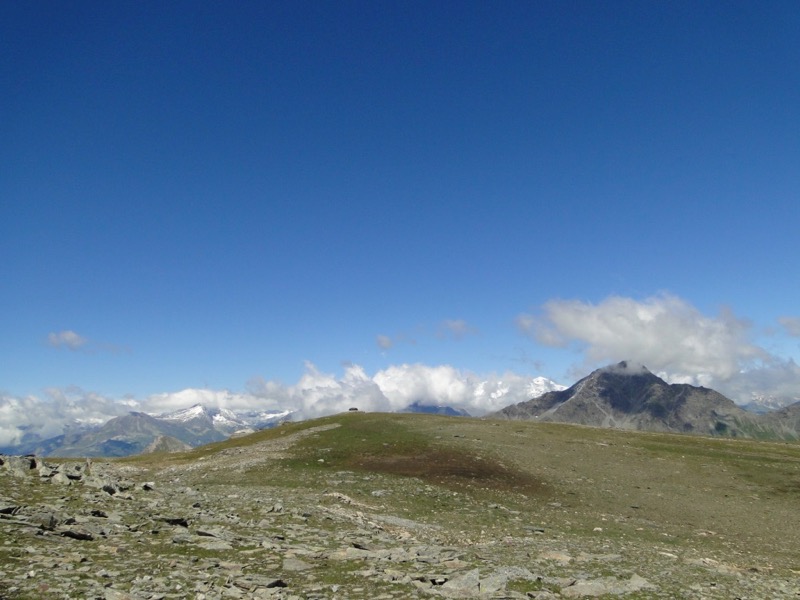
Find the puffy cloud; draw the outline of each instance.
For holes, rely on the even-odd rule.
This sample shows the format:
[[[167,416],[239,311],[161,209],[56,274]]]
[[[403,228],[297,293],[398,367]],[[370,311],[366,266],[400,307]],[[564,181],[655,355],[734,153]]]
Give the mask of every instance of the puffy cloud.
[[[75,332],[71,330],[64,330],[59,332],[51,332],[48,336],[48,342],[52,347],[61,348],[66,348],[70,350],[78,350],[87,344],[88,340]]]
[[[373,379],[395,408],[401,408],[417,401],[426,404],[447,404],[456,403],[460,404],[465,397],[469,376],[463,376],[455,369],[448,365],[432,367],[421,365],[404,365],[394,366],[378,372]]]
[[[277,406],[266,406],[263,398],[247,393],[235,393],[228,390],[219,390],[188,388],[177,392],[155,394],[148,397],[143,401],[137,404],[139,410],[154,414],[165,413],[183,409],[197,404],[201,404],[207,407],[222,408],[233,410],[266,410],[277,409]]]
[[[464,409],[471,414],[478,416],[504,407],[510,404],[529,399],[540,392],[532,378],[508,372],[502,375],[492,374],[482,376],[459,370],[449,365],[431,366],[416,364],[403,364],[390,367],[375,374],[373,380],[388,399],[393,409],[399,409],[415,402],[423,404],[444,405]]]
[[[784,328],[788,334],[794,337],[800,337],[800,317],[780,317],[778,320],[779,322]]]
[[[775,358],[755,368],[738,373],[726,381],[720,382],[715,386],[717,390],[740,403],[746,403],[764,397],[776,399],[785,404],[800,401],[800,367],[792,359],[782,360]]]
[[[362,410],[375,411],[391,410],[388,400],[373,380],[367,376],[363,368],[357,365],[350,365],[346,367],[344,376],[339,379],[331,375],[321,373],[312,365],[308,363],[306,372],[297,384],[290,388],[290,393],[299,409],[299,415],[308,418],[345,411],[352,407],[357,407]]]
[[[272,381],[257,380],[250,382],[249,390],[252,395],[263,399],[273,405],[296,410],[295,418],[310,418],[345,411],[352,407],[367,411],[391,411],[400,410],[415,402],[433,405],[445,405],[466,410],[476,416],[528,399],[542,392],[547,381],[510,373],[481,376],[460,370],[448,365],[430,366],[419,364],[402,364],[389,367],[370,376],[359,365],[347,365],[343,376],[322,373],[309,363],[305,373],[295,385],[288,386]]]
[[[749,340],[750,325],[725,309],[717,317],[707,317],[683,300],[671,295],[664,294],[641,301],[613,296],[596,305],[574,300],[557,300],[545,304],[541,315],[522,314],[516,322],[523,332],[545,345],[562,347],[577,343],[583,350],[587,363],[612,362],[629,359],[645,364],[651,370],[661,372],[671,378],[707,385],[715,381],[730,379],[741,371],[769,359],[769,354]]]

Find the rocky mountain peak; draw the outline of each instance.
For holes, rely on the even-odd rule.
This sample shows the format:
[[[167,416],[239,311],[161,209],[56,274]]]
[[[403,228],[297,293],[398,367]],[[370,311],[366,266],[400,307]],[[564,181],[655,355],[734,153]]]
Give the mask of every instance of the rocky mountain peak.
[[[505,408],[491,416],[512,419],[533,419],[546,421],[567,422],[599,427],[697,433],[711,435],[726,435],[746,437],[772,435],[787,439],[794,439],[794,427],[779,428],[738,407],[733,401],[713,390],[686,384],[670,384],[651,372],[642,364],[632,361],[623,361],[596,370],[566,390],[547,393],[524,402]]]

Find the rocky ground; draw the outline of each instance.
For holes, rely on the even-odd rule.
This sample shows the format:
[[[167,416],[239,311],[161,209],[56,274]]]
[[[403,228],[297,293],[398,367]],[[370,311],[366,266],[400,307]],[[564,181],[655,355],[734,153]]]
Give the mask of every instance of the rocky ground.
[[[672,523],[600,511],[590,513],[562,487],[537,495],[520,483],[520,489],[482,490],[377,470],[339,469],[325,436],[341,424],[331,419],[323,424],[294,429],[249,445],[231,446],[187,460],[137,462],[57,462],[28,457],[0,456],[0,599],[41,598],[157,599],[170,598],[220,599],[225,598],[333,599],[472,598],[800,598],[796,522],[786,522],[783,537],[787,552],[747,554],[746,541],[710,530],[691,530],[697,541],[686,542]],[[468,438],[470,433],[455,421],[443,420],[446,436]],[[303,444],[305,468],[297,468],[295,448]]]

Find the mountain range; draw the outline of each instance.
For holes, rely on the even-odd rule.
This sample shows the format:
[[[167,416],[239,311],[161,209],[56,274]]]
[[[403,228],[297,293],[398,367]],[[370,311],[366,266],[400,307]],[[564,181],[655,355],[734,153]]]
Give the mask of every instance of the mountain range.
[[[800,440],[800,401],[776,410],[756,412],[746,410],[716,391],[686,384],[669,384],[642,365],[628,360],[596,370],[568,388],[543,377],[533,379],[528,390],[530,399],[489,414],[486,418],[565,422],[597,427],[764,439]],[[276,411],[236,411],[197,404],[188,408],[162,414],[135,412],[113,418],[101,425],[78,427],[51,439],[29,439],[21,445],[0,449],[0,454],[35,454],[41,456],[81,457],[118,457],[144,453],[180,451],[274,426],[288,419],[293,411],[289,409]],[[399,411],[470,417],[466,410],[419,400]]]
[[[136,412],[113,418],[100,426],[77,429],[46,440],[34,440],[17,447],[0,449],[5,454],[35,454],[43,456],[82,457],[119,457],[149,452],[182,450],[226,439],[238,432],[251,432],[273,426],[287,418],[292,411],[268,412],[249,411],[235,412],[222,408],[209,408],[198,404],[186,409],[158,415]]]
[[[196,404],[191,407],[163,414],[132,412],[100,423],[75,422],[59,436],[44,439],[31,431],[24,431],[21,442],[12,446],[0,446],[0,454],[14,455],[31,454],[42,456],[83,457],[118,457],[151,452],[176,451],[226,439],[234,435],[247,433],[271,427],[289,418],[295,410],[289,407],[280,407],[273,411],[233,410]],[[470,417],[464,409],[433,403],[429,399],[418,399],[399,412],[426,413]],[[526,390],[530,397],[564,387],[544,377],[537,377],[530,380]],[[509,392],[506,388],[494,392],[492,396],[496,401]]]
[[[794,440],[800,438],[800,401],[776,411],[758,414],[745,410],[726,397],[712,389],[684,384],[669,384],[642,365],[628,361],[598,369],[565,390],[549,392],[493,413],[488,418],[549,421],[571,423],[600,427],[750,438]]]

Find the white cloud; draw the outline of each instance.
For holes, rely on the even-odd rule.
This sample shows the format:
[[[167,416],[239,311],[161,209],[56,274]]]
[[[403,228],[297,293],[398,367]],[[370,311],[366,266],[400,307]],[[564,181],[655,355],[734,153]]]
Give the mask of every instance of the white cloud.
[[[359,365],[347,365],[343,376],[339,378],[331,374],[321,373],[312,363],[307,363],[305,373],[295,385],[288,386],[277,382],[259,379],[250,382],[249,389],[254,396],[274,405],[295,411],[294,418],[301,419],[317,417],[346,411],[353,407],[368,411],[383,411],[392,410],[389,401],[374,382]]]
[[[466,394],[468,376],[464,376],[451,366],[428,367],[423,365],[412,365],[405,364],[390,367],[377,373],[373,379],[395,408],[402,408],[414,402],[418,401],[424,404],[448,404],[452,402],[461,403]]]
[[[585,356],[581,371],[600,364],[628,360],[639,362],[669,381],[712,387],[739,402],[748,402],[753,393],[776,395],[793,391],[794,395],[800,394],[800,373],[796,367],[770,354],[751,340],[751,328],[748,322],[735,316],[730,310],[722,310],[719,315],[711,317],[703,314],[687,302],[673,295],[663,294],[640,301],[616,295],[596,304],[572,300],[557,300],[546,303],[539,315],[523,314],[518,317],[517,325],[524,333],[544,345],[558,347],[577,346]],[[783,325],[789,328],[794,322],[784,320]]]
[[[741,403],[746,403],[763,396],[781,399],[786,403],[800,401],[800,367],[792,360],[771,359],[770,361],[761,366],[738,373],[728,380],[720,383],[714,388],[727,396]]]
[[[250,393],[274,404],[296,409],[295,418],[310,418],[345,411],[352,407],[365,411],[397,411],[415,402],[433,405],[446,405],[456,408],[462,408],[474,415],[480,415],[532,397],[534,388],[533,378],[514,374],[480,376],[459,370],[449,365],[431,366],[416,364],[395,365],[377,372],[371,378],[359,365],[348,365],[342,377],[321,372],[308,363],[306,371],[296,385],[289,386],[262,380],[250,383]]]
[[[778,319],[779,323],[783,326],[788,334],[794,337],[800,337],[800,317],[781,317]]]
[[[136,410],[135,405],[126,400],[115,400],[76,387],[47,389],[42,397],[32,395],[20,397],[3,394],[0,398],[0,445],[11,445],[21,443],[25,435],[39,436],[44,439],[59,435],[67,428],[83,424],[100,424],[115,416],[125,414],[130,410]]]
[[[399,409],[415,402],[423,404],[444,405],[464,409],[471,414],[477,416],[502,408],[510,404],[530,399],[534,394],[535,386],[531,377],[523,376],[508,372],[502,375],[492,374],[480,376],[472,373],[459,370],[449,365],[431,366],[416,364],[403,364],[390,367],[375,374],[373,380],[388,399],[393,409]]]
[[[71,330],[64,330],[59,332],[51,332],[48,336],[48,342],[52,347],[61,348],[66,348],[70,350],[78,350],[87,344],[88,340],[75,332]]]
[[[388,401],[374,381],[368,377],[363,368],[357,365],[346,366],[344,377],[338,379],[331,375],[321,373],[312,365],[308,363],[306,372],[297,384],[290,388],[291,397],[299,404],[299,415],[308,418],[345,411],[352,407],[357,407],[362,410],[373,411],[392,410]]]
[[[614,363],[604,368],[604,371],[620,375],[640,375],[646,373],[648,370],[645,365],[628,360],[618,363]]]
[[[269,410],[279,407],[265,405],[263,398],[247,393],[235,393],[228,390],[219,390],[189,388],[176,392],[155,394],[148,397],[143,401],[137,404],[137,410],[154,414],[166,413],[190,407],[197,404],[201,404],[207,407],[222,408],[233,410]]]

